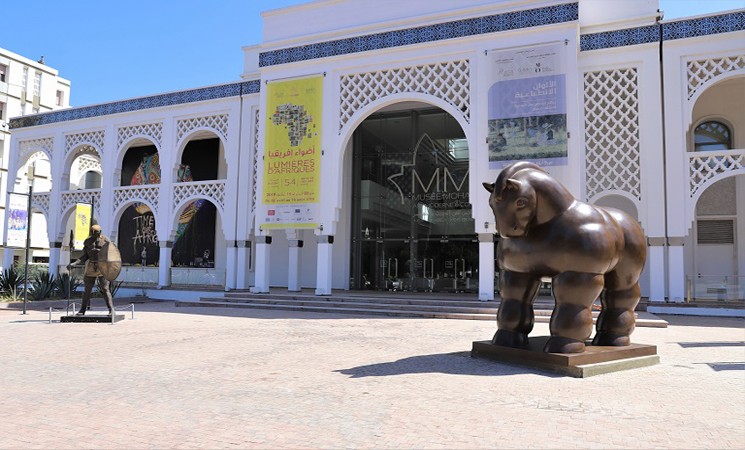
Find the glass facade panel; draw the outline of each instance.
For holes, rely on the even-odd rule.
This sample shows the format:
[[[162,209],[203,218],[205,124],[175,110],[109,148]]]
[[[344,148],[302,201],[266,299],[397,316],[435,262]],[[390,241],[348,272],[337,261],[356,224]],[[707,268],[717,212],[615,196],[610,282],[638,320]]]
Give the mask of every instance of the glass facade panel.
[[[352,289],[477,292],[478,288],[478,246],[471,214],[468,185],[469,168],[468,149],[464,134],[456,120],[442,110],[414,110],[373,115],[360,125],[354,134],[353,183],[353,213]]]

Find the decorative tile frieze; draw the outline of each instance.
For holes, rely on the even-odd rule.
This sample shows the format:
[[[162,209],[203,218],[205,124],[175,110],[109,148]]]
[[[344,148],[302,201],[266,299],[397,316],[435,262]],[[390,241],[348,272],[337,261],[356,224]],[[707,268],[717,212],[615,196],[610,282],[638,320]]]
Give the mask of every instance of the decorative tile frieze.
[[[456,38],[567,22],[578,20],[579,16],[578,3],[574,2],[546,7],[454,21],[418,27],[372,34],[263,52],[259,56],[259,67],[265,67],[326,57],[343,55],[408,45],[424,43]]]
[[[619,47],[649,43],[654,42],[659,42],[660,38],[660,29],[659,25],[649,25],[649,26],[627,29],[580,35],[580,50],[585,51]]]
[[[119,101],[97,105],[66,109],[44,113],[13,118],[10,122],[10,128],[21,128],[108,115],[154,108],[243,95],[259,93],[260,85],[259,79],[250,81],[208,87]]]

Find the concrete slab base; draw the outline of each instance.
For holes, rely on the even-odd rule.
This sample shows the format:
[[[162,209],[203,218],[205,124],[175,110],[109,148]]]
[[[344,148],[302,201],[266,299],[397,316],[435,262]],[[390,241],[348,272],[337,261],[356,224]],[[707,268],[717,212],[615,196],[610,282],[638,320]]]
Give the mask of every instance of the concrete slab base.
[[[60,321],[64,323],[107,323],[118,322],[124,320],[125,314],[115,314],[112,321],[112,316],[108,315],[90,315],[76,316],[78,315],[61,316]]]
[[[545,336],[529,337],[529,348],[524,349],[506,347],[494,345],[489,341],[473,341],[471,356],[484,358],[516,365],[525,366],[572,377],[583,378],[602,374],[654,365],[659,363],[660,359],[655,345],[633,344],[624,347],[592,346],[588,341],[585,353],[576,354],[556,353],[544,353],[542,350],[549,337]]]

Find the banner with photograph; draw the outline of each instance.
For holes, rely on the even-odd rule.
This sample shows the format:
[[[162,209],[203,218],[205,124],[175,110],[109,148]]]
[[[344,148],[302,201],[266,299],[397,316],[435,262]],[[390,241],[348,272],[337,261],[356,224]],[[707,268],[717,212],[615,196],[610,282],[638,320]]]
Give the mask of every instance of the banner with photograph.
[[[28,221],[28,196],[24,194],[9,193],[9,203],[7,208],[8,212],[8,226],[6,238],[6,247],[25,248],[26,244]]]
[[[77,203],[75,211],[74,248],[76,250],[82,250],[84,245],[84,241],[90,234],[92,205],[85,203]]]
[[[500,169],[513,162],[526,159],[542,166],[563,165],[568,164],[565,68],[563,62],[564,43],[555,43],[546,45],[490,52],[493,83],[488,92],[488,149],[490,169]]]
[[[321,125],[323,75],[314,77],[267,83],[267,94],[262,204],[260,221],[262,229],[279,228],[315,228],[318,224],[318,207],[320,199]]]

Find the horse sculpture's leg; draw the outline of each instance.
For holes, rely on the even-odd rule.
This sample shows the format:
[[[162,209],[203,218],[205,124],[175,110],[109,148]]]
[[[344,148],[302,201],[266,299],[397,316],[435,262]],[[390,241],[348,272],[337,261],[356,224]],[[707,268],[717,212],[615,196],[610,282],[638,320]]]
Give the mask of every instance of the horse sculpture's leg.
[[[598,318],[596,327],[597,333],[593,340],[593,345],[615,346],[625,346],[630,344],[630,335],[635,327],[635,315],[634,311],[640,299],[640,289],[638,281],[629,287],[622,282],[627,277],[619,277],[618,273],[614,271],[606,275],[606,291],[602,299],[602,310]]]
[[[502,298],[497,315],[498,330],[492,340],[492,344],[511,347],[526,347],[528,343],[528,335],[533,328],[534,322],[533,302],[540,284],[540,278],[530,274],[507,271],[501,271],[500,276],[500,294]]]
[[[580,353],[585,351],[585,340],[589,338],[592,331],[592,304],[602,291],[604,284],[603,275],[590,273],[564,272],[554,277],[552,282],[553,292],[556,303],[550,322],[550,329],[551,335],[544,348],[544,352],[561,353]]]

